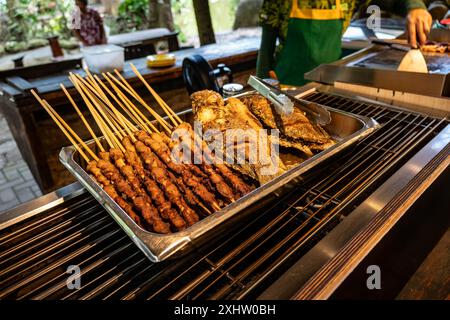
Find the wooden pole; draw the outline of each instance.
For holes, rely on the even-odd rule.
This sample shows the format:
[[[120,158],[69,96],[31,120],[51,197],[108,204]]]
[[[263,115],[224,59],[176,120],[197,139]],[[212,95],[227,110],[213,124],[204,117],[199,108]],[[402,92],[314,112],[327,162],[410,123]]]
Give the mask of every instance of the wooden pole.
[[[212,24],[210,11],[209,6],[209,0],[193,0],[194,9],[196,18],[198,32],[199,36],[200,44],[203,45],[214,43],[216,42],[213,28]]]

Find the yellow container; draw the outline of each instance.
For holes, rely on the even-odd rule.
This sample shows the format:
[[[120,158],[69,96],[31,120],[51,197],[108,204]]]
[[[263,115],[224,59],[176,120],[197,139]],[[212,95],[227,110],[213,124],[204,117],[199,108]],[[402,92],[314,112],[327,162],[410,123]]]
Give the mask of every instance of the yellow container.
[[[169,67],[174,65],[176,61],[176,59],[175,55],[171,54],[155,54],[153,55],[147,56],[147,66],[151,68],[164,67]]]

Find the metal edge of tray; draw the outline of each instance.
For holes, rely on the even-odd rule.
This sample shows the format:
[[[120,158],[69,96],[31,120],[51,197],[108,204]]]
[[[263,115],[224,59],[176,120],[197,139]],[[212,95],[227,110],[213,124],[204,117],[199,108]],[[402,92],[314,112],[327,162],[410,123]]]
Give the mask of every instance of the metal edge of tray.
[[[263,185],[211,215],[201,220],[194,225],[182,231],[166,235],[158,234],[146,231],[137,226],[131,219],[73,158],[76,151],[73,146],[63,148],[60,153],[60,159],[63,164],[106,210],[117,222],[136,244],[147,256],[152,262],[159,262],[187,251],[204,235],[252,204],[266,196],[324,161],[337,154],[349,146],[372,132],[379,127],[378,123],[370,118],[353,114],[327,106],[328,110],[357,119],[361,124],[361,128],[357,131],[344,138],[333,146],[317,154],[269,182]],[[186,114],[191,112],[188,110],[180,114]]]

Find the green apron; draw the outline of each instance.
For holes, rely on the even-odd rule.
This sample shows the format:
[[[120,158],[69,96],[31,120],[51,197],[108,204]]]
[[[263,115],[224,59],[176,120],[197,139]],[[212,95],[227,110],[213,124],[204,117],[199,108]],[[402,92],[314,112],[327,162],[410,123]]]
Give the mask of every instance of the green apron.
[[[287,36],[283,47],[277,58],[275,72],[281,84],[301,86],[307,82],[304,78],[304,74],[321,64],[328,63],[338,60],[341,54],[341,42],[343,23],[340,0],[336,0],[336,4],[335,9],[304,9],[298,8],[297,0],[293,0],[292,7],[288,24]]]

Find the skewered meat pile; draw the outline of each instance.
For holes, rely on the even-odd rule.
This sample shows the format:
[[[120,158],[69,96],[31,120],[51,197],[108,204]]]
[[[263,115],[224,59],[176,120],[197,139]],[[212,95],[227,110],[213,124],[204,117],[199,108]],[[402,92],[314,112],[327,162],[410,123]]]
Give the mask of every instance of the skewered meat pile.
[[[311,124],[302,113],[294,113],[293,118],[281,118],[283,137],[278,138],[260,133],[261,128],[280,129],[279,125],[266,100],[256,96],[243,100],[231,98],[225,103],[220,95],[211,91],[202,91],[192,95],[192,106],[196,119],[202,123],[204,130],[219,129],[219,134],[236,132],[237,137],[241,130],[251,129],[258,134],[241,141],[224,141],[234,151],[241,151],[247,161],[254,148],[261,156],[253,163],[238,163],[233,166],[212,161],[217,156],[229,155],[225,149],[214,149],[198,136],[190,123],[183,122],[152,89],[145,81],[133,65],[133,70],[141,79],[166,113],[169,120],[163,119],[146,103],[120,74],[116,71],[117,78],[111,74],[103,74],[111,89],[96,76],[89,75],[85,78],[72,74],[69,78],[80,95],[104,137],[102,144],[64,86],[61,87],[83,122],[99,150],[96,155],[46,101],[41,99],[33,90],[32,93],[74,146],[85,162],[86,169],[104,190],[138,226],[149,231],[164,234],[180,231],[185,229],[249,193],[255,188],[254,182],[261,184],[269,181],[287,169],[278,156],[274,159],[269,153],[272,145],[302,145],[297,148],[306,153],[324,149],[333,142],[323,129]],[[179,162],[176,153],[179,147],[188,145],[192,160],[200,155],[203,161]],[[160,125],[159,129],[138,109],[137,104],[145,107]],[[178,129],[184,130],[187,134],[172,140],[170,136]],[[270,148],[264,150],[263,145]],[[254,178],[252,182],[247,176]]]
[[[104,190],[127,214],[138,226],[149,231],[164,234],[183,230],[224,207],[254,189],[236,173],[222,165],[209,164],[179,163],[172,155],[172,150],[179,142],[173,140],[154,126],[135,106],[132,98],[139,99],[125,81],[121,82],[110,74],[104,76],[117,93],[117,97],[110,89],[104,88],[117,104],[113,104],[101,87],[102,83],[95,77],[82,78],[71,74],[70,79],[82,97],[100,130],[104,135],[105,144],[101,143],[65,88],[61,86],[91,135],[100,151],[96,155],[67,124],[45,100],[40,99],[33,90],[34,95],[69,139],[86,162],[86,169]],[[169,134],[178,128],[187,129],[190,133],[185,139],[193,141],[193,131],[190,124],[182,122],[179,118],[172,116],[173,126],[161,118],[154,115]],[[207,146],[202,144],[203,153],[208,153]],[[115,81],[129,96],[115,86]],[[119,107],[124,110],[127,117],[119,111]]]
[[[202,177],[197,176],[186,165],[174,163],[167,153],[169,146],[160,141],[152,140],[149,134],[143,131],[136,131],[133,135],[135,142],[129,137],[124,137],[122,143],[126,150],[124,154],[120,149],[112,148],[107,152],[100,152],[98,161],[93,160],[88,163],[87,169],[110,196],[140,227],[159,233],[168,233],[182,230],[194,224],[204,217],[221,208],[218,204],[226,205],[231,201],[217,193],[215,188],[207,188],[201,181]],[[217,175],[224,188],[232,189],[214,167],[210,166],[214,176]],[[232,174],[244,187],[247,192],[253,189],[232,172]],[[204,171],[199,171],[201,176]],[[217,180],[212,182],[217,184]]]

